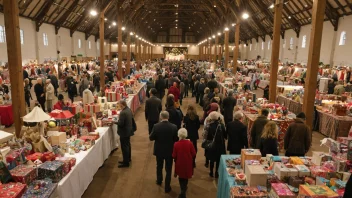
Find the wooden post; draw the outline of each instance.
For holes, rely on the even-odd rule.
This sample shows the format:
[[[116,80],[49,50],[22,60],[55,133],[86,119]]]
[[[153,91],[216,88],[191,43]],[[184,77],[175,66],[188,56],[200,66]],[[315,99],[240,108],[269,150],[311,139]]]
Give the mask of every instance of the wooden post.
[[[10,75],[11,89],[12,105],[12,109],[15,126],[15,135],[19,138],[21,135],[22,123],[22,118],[25,114],[26,107],[24,97],[23,79],[22,64],[22,59],[20,38],[19,15],[18,2],[11,0],[3,0],[3,8],[6,34],[7,50],[9,70]]]
[[[123,38],[122,33],[122,14],[119,10],[118,15],[118,20],[117,18],[118,24],[118,71],[120,79],[122,79],[123,78],[122,63],[123,56],[122,51],[122,36]]]
[[[99,26],[99,30],[100,42],[99,41],[100,49],[100,84],[101,88],[100,86],[101,95],[104,96],[105,96],[105,92],[104,94],[105,88],[105,64],[104,43],[104,22],[105,17],[104,16],[104,12],[101,12],[99,22],[100,22]]]
[[[143,61],[145,62],[147,57],[146,56],[146,50],[147,48],[146,43],[143,43]]]
[[[273,30],[273,36],[272,53],[271,57],[270,78],[270,85],[269,98],[269,102],[271,103],[275,103],[276,99],[277,80],[278,66],[280,47],[280,36],[281,38],[280,32],[281,28],[282,16],[283,1],[281,0],[276,0],[275,7],[274,25]]]
[[[153,60],[153,46],[151,46],[151,60]]]
[[[112,49],[111,51],[112,45],[111,40],[109,40],[109,50],[108,59],[111,60],[112,60],[112,55],[111,53]]]
[[[209,61],[210,63],[212,59],[211,60],[212,56],[212,44],[211,40],[212,42],[212,37],[210,37],[209,42],[209,54],[208,56],[209,58],[208,57]]]
[[[228,29],[224,31],[225,35],[224,40],[225,45],[224,54],[225,54],[224,61],[224,68],[227,69],[229,60],[229,31]]]
[[[199,45],[199,55],[198,60],[201,60],[201,58],[202,54],[201,56],[202,51],[202,47],[203,46]]]
[[[215,65],[217,62],[217,50],[218,52],[217,48],[218,49],[219,35],[217,35],[215,39],[214,52],[214,56],[213,57],[215,58],[213,58]]]
[[[237,23],[235,29],[235,45],[233,61],[233,74],[236,74],[237,72],[238,61],[237,63],[239,52],[239,46],[240,30],[240,19],[237,19]]]
[[[306,82],[305,86],[303,104],[303,110],[306,115],[306,124],[312,128],[313,124],[313,120],[315,96],[317,84],[317,74],[320,57],[321,43],[325,9],[326,5],[326,0],[313,0],[312,19],[312,28],[310,38],[310,43],[309,48],[308,59],[307,70],[305,82]]]
[[[127,37],[127,55],[126,70],[126,75],[129,75],[130,73],[130,68],[131,52],[131,34],[128,34]]]

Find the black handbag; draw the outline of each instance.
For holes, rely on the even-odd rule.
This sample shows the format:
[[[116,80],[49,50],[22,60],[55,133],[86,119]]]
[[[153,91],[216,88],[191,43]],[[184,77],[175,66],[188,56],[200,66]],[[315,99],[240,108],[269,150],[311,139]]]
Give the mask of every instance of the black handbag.
[[[216,130],[215,135],[214,135],[212,140],[206,140],[206,139],[203,141],[201,146],[206,150],[213,150],[215,147],[215,139],[218,131],[219,125],[221,128],[221,124],[218,124]]]

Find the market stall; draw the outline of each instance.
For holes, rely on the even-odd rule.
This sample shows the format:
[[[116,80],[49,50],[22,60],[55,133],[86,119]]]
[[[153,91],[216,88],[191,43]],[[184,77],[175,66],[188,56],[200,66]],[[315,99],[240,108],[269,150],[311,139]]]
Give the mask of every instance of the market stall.
[[[326,136],[331,138],[336,139],[339,137],[347,137],[348,133],[352,126],[352,117],[348,116],[342,116],[334,115],[330,113],[328,113],[322,110],[317,110],[318,115],[318,119],[316,124],[319,128],[318,127],[319,132]]]
[[[302,110],[303,106],[301,102],[298,102],[286,97],[282,95],[280,95],[277,97],[277,101],[278,103],[283,105],[287,107],[289,111],[295,114],[297,114],[301,112],[302,112]]]

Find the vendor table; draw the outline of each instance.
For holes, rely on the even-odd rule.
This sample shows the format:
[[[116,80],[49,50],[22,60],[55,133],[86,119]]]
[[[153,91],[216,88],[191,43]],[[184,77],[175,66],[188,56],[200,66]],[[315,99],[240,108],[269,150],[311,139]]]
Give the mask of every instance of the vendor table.
[[[11,126],[14,122],[13,117],[12,104],[8,104],[10,105],[0,105],[0,112],[1,124],[7,126]]]
[[[234,177],[233,177],[229,175],[227,170],[226,161],[227,159],[238,158],[241,156],[239,155],[222,155],[220,161],[219,169],[218,171],[219,175],[217,191],[217,198],[230,198],[230,191],[231,187],[235,186],[236,184]]]
[[[338,136],[339,137],[347,137],[347,136],[352,125],[352,117],[346,116],[336,116],[325,112],[320,110],[317,110],[318,116],[318,121],[319,129],[320,133],[336,140]]]
[[[281,105],[282,104],[287,107],[288,110],[293,113],[297,115],[298,113],[302,112],[303,106],[300,102],[297,102],[291,99],[281,95],[280,94],[277,98],[277,102]]]
[[[136,94],[129,94],[129,97],[126,102],[127,102],[128,107],[131,109],[132,113],[136,113],[135,112],[143,102],[146,96],[146,83],[140,83],[138,86]]]
[[[76,157],[76,165],[72,169],[58,184],[57,191],[58,196],[62,198],[74,198],[81,197],[93,179],[93,177],[98,170],[109,156],[112,150],[116,148],[114,141],[114,138],[112,138],[113,132],[110,127],[99,127],[96,131],[100,133],[100,138],[96,140],[95,145],[86,151],[82,151],[74,155],[70,155],[66,152],[65,156],[70,157]]]
[[[291,122],[292,124],[293,120],[291,119],[287,120],[271,120],[277,123],[278,129],[278,140],[279,148],[281,151],[284,147],[284,137],[288,127]],[[247,133],[248,141],[249,141],[248,145],[250,145],[251,139],[251,129],[253,125],[254,122],[258,116],[258,114],[252,114],[245,112],[243,112],[245,116],[244,118],[245,123],[247,123]]]

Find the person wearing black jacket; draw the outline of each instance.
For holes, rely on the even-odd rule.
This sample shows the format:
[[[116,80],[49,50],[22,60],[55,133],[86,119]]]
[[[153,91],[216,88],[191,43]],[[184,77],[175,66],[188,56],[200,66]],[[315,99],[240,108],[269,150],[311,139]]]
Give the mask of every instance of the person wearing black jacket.
[[[269,121],[265,126],[263,130],[263,132],[259,142],[258,148],[259,148],[262,155],[262,157],[266,157],[267,154],[271,154],[275,156],[276,156],[279,154],[278,149],[278,128],[276,123],[272,121]],[[292,155],[295,156],[297,155]]]
[[[157,177],[156,184],[161,185],[163,178],[162,170],[165,162],[166,175],[165,180],[165,192],[167,193],[171,191],[171,185],[170,187],[171,180],[171,176],[173,161],[172,155],[174,143],[178,140],[177,131],[177,127],[173,124],[168,121],[169,117],[169,113],[166,111],[162,111],[160,115],[161,122],[155,125],[149,137],[150,141],[155,141],[154,146],[154,153],[152,153],[156,156],[157,166]]]
[[[133,126],[133,117],[132,112],[128,107],[126,101],[120,99],[119,104],[122,110],[121,110],[117,124],[118,130],[117,132],[120,137],[121,148],[123,156],[123,161],[119,161],[120,166],[119,164],[118,168],[130,167],[129,166],[130,161],[131,163],[131,148],[130,137],[134,135]]]
[[[45,112],[45,103],[46,97],[45,92],[45,88],[42,82],[42,79],[40,78],[37,79],[37,83],[34,87],[34,91],[36,95],[37,100],[44,112]]]
[[[59,86],[58,80],[56,76],[52,74],[50,74],[49,76],[48,74],[48,79],[52,80],[51,81],[51,85],[52,84],[54,88],[54,93],[56,97],[58,95],[58,91],[57,90]]]
[[[184,79],[185,90],[184,91],[184,97],[188,97],[189,83],[189,81],[187,77]]]
[[[196,152],[197,152],[197,141],[199,138],[198,129],[199,131],[200,126],[200,122],[199,117],[195,108],[193,105],[189,105],[187,109],[187,113],[184,118],[184,126],[187,130],[188,134],[187,140],[188,139],[192,142]],[[193,166],[196,167],[195,161],[195,157],[193,161]]]
[[[100,78],[98,73],[95,73],[93,79],[93,84],[94,86],[96,91],[99,92],[100,92]]]
[[[155,87],[157,91],[157,96],[158,96],[161,101],[164,96],[165,94],[165,89],[166,85],[165,81],[162,76],[163,75],[159,75],[158,78],[158,80],[156,80],[155,85]]]
[[[77,81],[75,79],[74,80],[72,76],[68,76],[66,81],[66,85],[69,98],[71,99],[72,103],[74,102],[74,98],[77,94]]]
[[[227,150],[231,153],[229,154],[234,154],[238,155],[241,154],[241,149],[248,148],[247,128],[247,126],[242,123],[243,116],[243,112],[237,111],[234,115],[234,121],[229,122],[226,126],[226,131],[228,139],[228,143]]]
[[[148,99],[150,97],[149,93],[152,88],[155,88],[154,83],[152,78],[149,78],[149,80],[146,84],[147,86],[146,95]]]
[[[177,126],[177,129],[180,129],[181,127],[182,120],[183,116],[182,111],[180,109],[176,109],[175,104],[174,97],[171,93],[170,95],[168,95],[166,103],[166,110],[169,114],[169,121]]]
[[[29,78],[29,75],[27,71],[25,70],[27,69],[23,69],[23,79]]]
[[[206,86],[204,82],[206,81],[202,78],[200,81],[200,82],[198,86],[198,92],[200,100],[199,102],[200,106],[202,106],[203,108],[204,103],[202,99],[203,99],[204,93],[204,89],[205,91]]]
[[[156,97],[157,90],[154,88],[153,88],[149,91],[150,97],[150,98],[146,100],[145,109],[145,117],[148,122],[149,136],[152,131],[153,127],[153,126],[159,122],[159,115],[162,110],[162,106],[161,101],[160,99]]]
[[[233,120],[233,112],[234,108],[236,105],[237,100],[233,97],[233,92],[231,89],[228,93],[228,96],[223,100],[222,105],[223,113],[224,117],[225,125]]]

